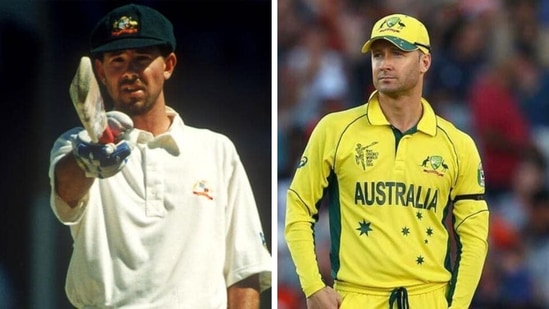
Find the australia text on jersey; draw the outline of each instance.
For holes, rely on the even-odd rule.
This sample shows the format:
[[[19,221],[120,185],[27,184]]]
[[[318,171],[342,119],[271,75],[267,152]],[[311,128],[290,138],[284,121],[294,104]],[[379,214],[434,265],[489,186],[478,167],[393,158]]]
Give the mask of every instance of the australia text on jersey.
[[[356,182],[355,189],[355,196],[354,200],[356,205],[364,205],[368,206],[377,205],[381,206],[384,205],[408,206],[430,210],[436,212],[436,208],[439,194],[438,189],[430,188],[425,188],[421,185],[407,184],[402,182],[386,181],[378,182]]]

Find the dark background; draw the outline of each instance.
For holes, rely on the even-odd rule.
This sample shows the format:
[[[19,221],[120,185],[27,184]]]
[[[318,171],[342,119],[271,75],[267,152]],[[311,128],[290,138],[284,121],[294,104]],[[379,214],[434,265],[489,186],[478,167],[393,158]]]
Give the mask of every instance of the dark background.
[[[0,1],[0,88],[2,112],[0,121],[3,134],[1,202],[0,209],[0,307],[27,308],[70,308],[64,292],[64,282],[72,245],[69,229],[58,222],[50,209],[48,169],[50,149],[56,137],[69,128],[80,125],[69,97],[68,88],[81,57],[87,53],[89,33],[99,18],[112,9],[129,1],[12,1]],[[269,1],[248,0],[244,1],[133,1],[155,7],[174,23],[178,61],[174,75],[166,84],[165,93],[167,103],[176,109],[188,125],[207,128],[224,133],[235,143],[252,184],[270,250],[271,248],[271,5]],[[262,293],[262,307],[271,308],[271,290]]]

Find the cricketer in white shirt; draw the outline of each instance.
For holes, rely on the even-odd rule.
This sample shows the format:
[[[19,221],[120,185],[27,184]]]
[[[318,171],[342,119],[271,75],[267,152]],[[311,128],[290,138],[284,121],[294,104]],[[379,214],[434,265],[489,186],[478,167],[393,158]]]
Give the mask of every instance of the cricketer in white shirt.
[[[49,172],[51,187],[51,206],[58,219],[70,228],[74,246],[66,281],[66,293],[71,303],[79,308],[227,308],[227,287],[251,275],[259,274],[261,291],[271,286],[271,257],[266,245],[258,212],[248,177],[232,142],[224,135],[207,130],[188,127],[174,110],[166,108],[173,123],[167,132],[155,137],[148,132],[135,129],[129,135],[130,142],[135,145],[125,167],[117,174],[107,179],[96,179],[89,192],[75,208],[71,208],[56,195],[53,173],[55,165],[61,158],[72,150],[71,139],[83,128],[75,128],[64,133],[53,145]]]

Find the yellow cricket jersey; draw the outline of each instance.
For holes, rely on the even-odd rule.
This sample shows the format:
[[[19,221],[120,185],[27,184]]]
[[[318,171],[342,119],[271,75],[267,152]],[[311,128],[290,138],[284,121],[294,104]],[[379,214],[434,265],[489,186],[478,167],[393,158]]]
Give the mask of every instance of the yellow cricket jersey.
[[[487,251],[488,209],[484,197],[484,177],[480,157],[474,141],[466,134],[435,114],[428,102],[422,99],[423,116],[415,128],[403,134],[392,128],[383,113],[375,94],[367,104],[344,111],[329,114],[322,119],[312,133],[287,194],[286,239],[304,291],[307,297],[324,286],[316,261],[314,245],[314,224],[318,218],[320,201],[324,198],[328,200],[331,241],[330,259],[333,277],[338,288],[378,290],[384,292],[399,287],[427,289],[449,284],[449,301],[453,308],[468,308],[479,281]],[[450,233],[445,226],[446,217],[451,215],[458,248],[456,263],[452,268],[450,261]]]

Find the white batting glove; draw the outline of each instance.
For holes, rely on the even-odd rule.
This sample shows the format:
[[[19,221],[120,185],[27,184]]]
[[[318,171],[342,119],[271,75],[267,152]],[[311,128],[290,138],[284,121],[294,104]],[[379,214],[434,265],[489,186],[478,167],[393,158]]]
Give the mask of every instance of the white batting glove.
[[[113,143],[104,144],[91,142],[91,138],[86,130],[82,130],[73,141],[73,154],[79,166],[84,170],[87,177],[102,178],[107,178],[114,175],[123,169],[132,150],[133,146],[126,139],[128,134],[133,128],[133,123],[130,117],[123,113],[116,111],[111,111],[106,113],[109,127],[115,139]]]

